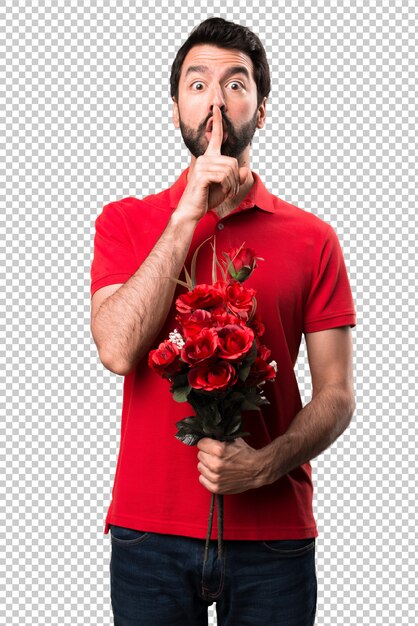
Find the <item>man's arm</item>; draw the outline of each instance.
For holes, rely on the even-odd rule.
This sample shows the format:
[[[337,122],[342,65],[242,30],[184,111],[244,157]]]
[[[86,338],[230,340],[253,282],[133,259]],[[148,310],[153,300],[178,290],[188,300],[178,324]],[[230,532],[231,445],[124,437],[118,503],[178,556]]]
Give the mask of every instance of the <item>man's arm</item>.
[[[177,278],[185,261],[196,225],[196,221],[183,217],[175,211],[172,215],[166,228],[150,253],[132,277],[113,292],[111,287],[100,289],[93,295],[91,313],[91,331],[99,353],[100,359],[106,368],[120,375],[126,375],[145,354],[164,323],[171,305],[176,284],[167,277]],[[106,294],[106,290],[110,291],[111,295]]]
[[[200,451],[198,455],[199,463],[198,468],[201,473],[199,480],[206,488],[215,493],[237,493],[274,482],[295,468],[317,456],[327,448],[340,436],[350,423],[355,407],[352,366],[352,344],[351,327],[345,326],[306,334],[308,358],[312,379],[312,399],[295,417],[286,432],[262,449],[256,450],[251,447],[241,438],[229,443],[220,442],[205,438],[198,443]]]
[[[124,284],[105,287],[92,295],[91,330],[102,362],[106,368],[120,375],[128,374],[149,349],[167,317],[174,295],[175,283],[168,278],[177,278],[186,259],[197,223],[206,213],[209,208],[216,208],[228,197],[232,198],[238,195],[241,186],[245,184],[250,168],[239,166],[237,159],[220,154],[223,136],[222,113],[216,104],[213,108],[213,121],[212,134],[205,153],[197,158],[180,201],[170,218],[166,228],[148,256],[135,273]]]
[[[264,467],[262,471],[263,484],[273,482],[293,469],[314,458],[330,446],[344,431],[348,427],[355,409],[355,400],[353,386],[352,355],[352,344],[351,327],[346,326],[332,329],[305,334],[312,381],[312,399],[295,417],[284,435],[278,438],[262,450]]]

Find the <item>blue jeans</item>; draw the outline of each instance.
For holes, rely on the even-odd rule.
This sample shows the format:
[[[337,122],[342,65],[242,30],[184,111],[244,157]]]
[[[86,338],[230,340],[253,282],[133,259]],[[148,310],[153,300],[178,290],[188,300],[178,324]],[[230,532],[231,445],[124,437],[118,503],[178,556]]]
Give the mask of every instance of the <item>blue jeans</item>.
[[[217,540],[211,540],[208,562],[203,563],[205,540],[180,536],[139,531],[110,525],[111,551],[110,567],[111,599],[115,626],[208,626],[208,608],[215,600],[218,626],[312,626],[315,620],[317,593],[315,557],[315,538],[292,540],[250,541],[224,540],[224,554],[220,562],[217,556]]]

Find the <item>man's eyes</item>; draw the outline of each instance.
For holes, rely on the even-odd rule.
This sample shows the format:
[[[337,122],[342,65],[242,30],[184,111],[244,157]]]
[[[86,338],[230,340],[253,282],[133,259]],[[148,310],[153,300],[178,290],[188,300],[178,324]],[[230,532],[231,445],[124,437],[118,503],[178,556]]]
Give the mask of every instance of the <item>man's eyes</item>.
[[[198,91],[199,91],[203,90],[201,89],[194,88],[198,85],[202,85],[200,86],[204,87],[204,83],[201,81],[194,81],[191,85],[191,87]],[[234,85],[235,85],[239,88],[244,89],[244,85],[238,81],[234,81],[236,80],[229,82],[229,86]],[[233,91],[237,91],[237,88],[234,88]]]
[[[237,81],[232,81],[232,82],[228,84],[233,85],[233,84],[237,85],[240,88],[244,89],[244,85],[241,83]],[[235,88],[234,90],[236,90]]]

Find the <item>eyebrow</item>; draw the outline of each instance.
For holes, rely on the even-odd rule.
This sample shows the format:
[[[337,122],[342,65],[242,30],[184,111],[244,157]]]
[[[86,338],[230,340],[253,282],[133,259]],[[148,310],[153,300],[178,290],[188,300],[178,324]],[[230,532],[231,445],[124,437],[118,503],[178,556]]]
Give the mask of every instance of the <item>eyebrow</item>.
[[[233,75],[238,74],[243,74],[250,81],[250,75],[248,70],[245,66],[237,65],[227,69],[223,77],[224,78],[228,78]],[[185,74],[185,78],[192,73],[208,73],[209,69],[206,65],[194,65],[193,66],[189,66]]]

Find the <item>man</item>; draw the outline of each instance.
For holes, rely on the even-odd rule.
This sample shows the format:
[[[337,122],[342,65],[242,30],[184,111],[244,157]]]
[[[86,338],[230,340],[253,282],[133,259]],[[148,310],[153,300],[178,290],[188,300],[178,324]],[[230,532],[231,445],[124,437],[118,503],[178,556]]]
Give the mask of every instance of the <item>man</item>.
[[[111,594],[115,625],[207,625],[207,607],[215,601],[219,625],[264,625],[307,626],[314,623],[316,607],[315,539],[318,534],[312,511],[312,485],[310,460],[329,447],[348,426],[354,411],[351,328],[356,324],[354,305],[340,244],[332,227],[316,216],[270,194],[250,165],[250,144],[256,129],[264,126],[271,79],[262,42],[246,28],[216,17],[199,24],[179,51],[170,72],[173,119],[191,153],[190,165],[171,187],[141,200],[131,197],[106,205],[97,219],[92,277],[92,333],[103,365],[113,372],[125,376],[120,450],[105,532],[112,531]],[[263,388],[271,403],[258,412],[244,412],[244,429],[252,435],[226,443],[203,437],[196,447],[187,447],[175,439],[176,421],[192,413],[187,403],[174,403],[168,383],[148,368],[146,355],[175,329],[175,298],[185,291],[173,282],[201,242],[216,233],[217,254],[245,243],[264,259],[247,283],[256,290],[259,312],[265,326],[264,341],[278,365],[277,380]],[[224,554],[218,558],[216,541],[212,540],[208,562],[203,562],[209,504],[212,493],[226,494],[224,517]],[[302,333],[305,337],[312,380],[312,399],[303,409],[294,370]],[[211,247],[205,243],[198,256],[197,283],[211,283]]]

